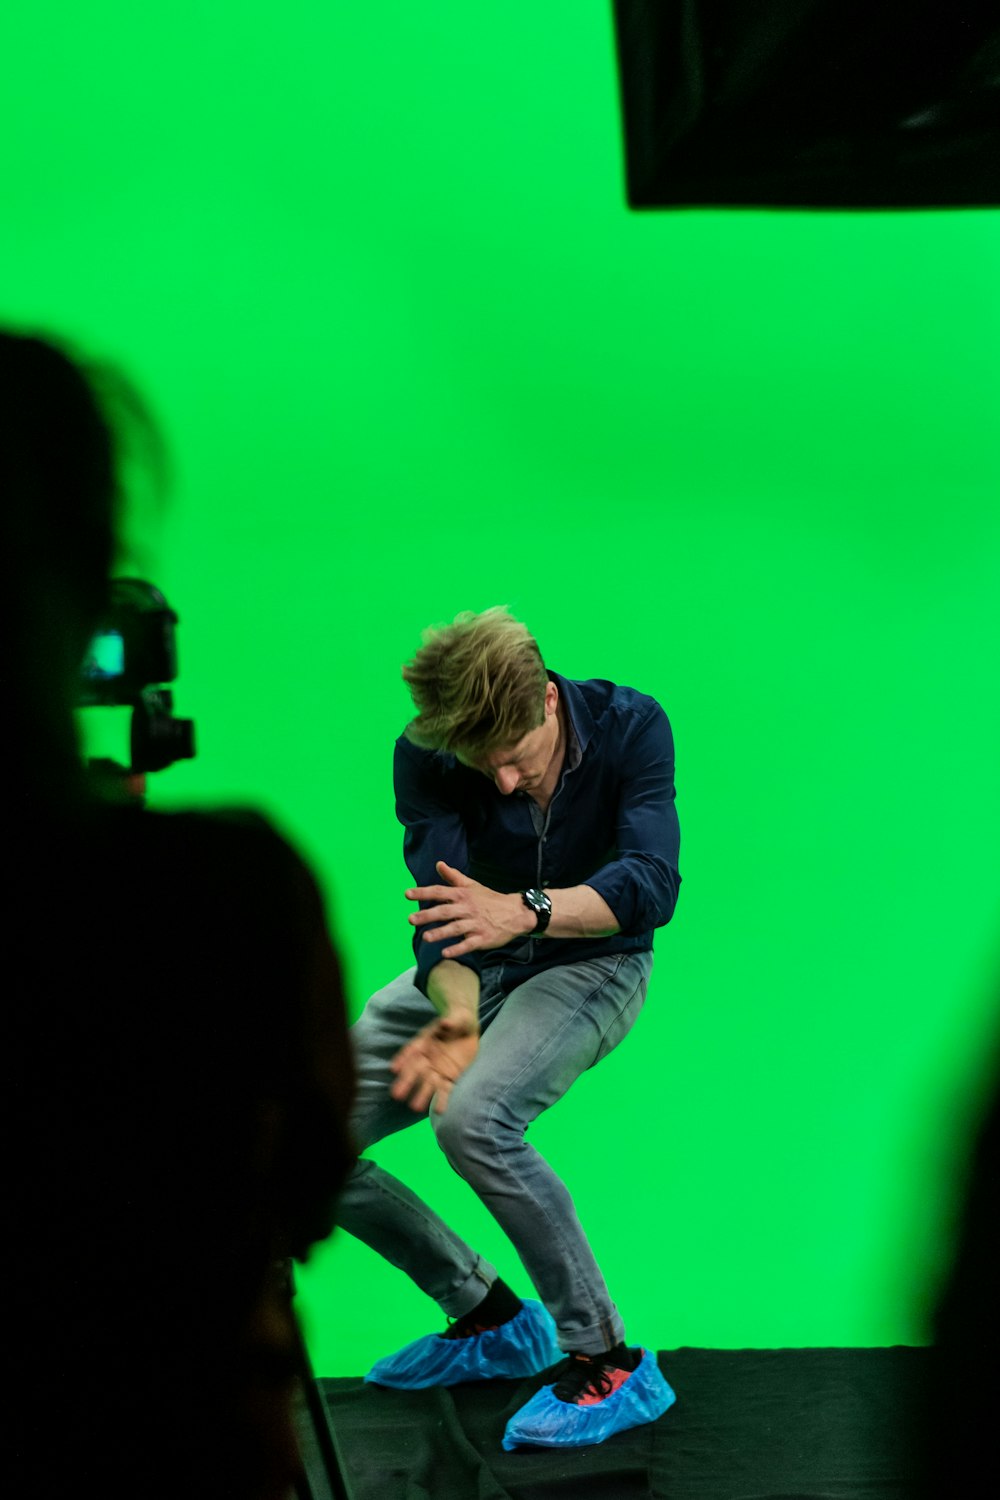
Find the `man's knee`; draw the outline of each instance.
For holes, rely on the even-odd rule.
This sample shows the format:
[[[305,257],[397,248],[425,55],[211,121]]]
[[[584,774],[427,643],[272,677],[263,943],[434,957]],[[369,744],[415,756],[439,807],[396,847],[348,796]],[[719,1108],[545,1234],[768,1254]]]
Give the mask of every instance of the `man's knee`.
[[[437,1114],[432,1107],[431,1116],[438,1145],[452,1166],[463,1176],[475,1175],[477,1169],[488,1164],[498,1151],[518,1142],[523,1136],[524,1125],[507,1119],[506,1113],[495,1101],[478,1096],[475,1089],[457,1089],[453,1091],[443,1114]]]
[[[431,1114],[436,1140],[440,1148],[451,1163],[457,1166],[466,1156],[472,1142],[483,1139],[487,1126],[485,1112],[474,1098],[467,1100],[462,1091],[452,1090],[444,1113],[438,1114],[433,1104]]]

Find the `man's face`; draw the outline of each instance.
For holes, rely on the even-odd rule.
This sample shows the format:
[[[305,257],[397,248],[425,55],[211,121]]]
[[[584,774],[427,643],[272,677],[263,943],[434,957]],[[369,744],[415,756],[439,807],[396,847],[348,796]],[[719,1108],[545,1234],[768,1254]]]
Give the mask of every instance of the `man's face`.
[[[550,681],[546,689],[544,722],[523,736],[512,745],[498,748],[474,759],[458,751],[457,757],[461,762],[489,776],[501,793],[507,795],[520,791],[530,794],[541,786],[550,768],[559,740],[557,709],[558,691]]]

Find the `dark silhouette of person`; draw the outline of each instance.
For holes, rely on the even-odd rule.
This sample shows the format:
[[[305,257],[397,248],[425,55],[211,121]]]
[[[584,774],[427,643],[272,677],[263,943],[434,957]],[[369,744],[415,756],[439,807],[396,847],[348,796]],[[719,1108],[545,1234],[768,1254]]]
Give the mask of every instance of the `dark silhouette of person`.
[[[341,973],[316,883],[297,854],[255,814],[161,814],[99,800],[89,788],[74,737],[73,706],[81,660],[107,600],[118,504],[117,440],[95,377],[47,339],[0,333],[0,601],[8,726],[5,741],[4,1060],[8,1389],[6,1450],[20,1496],[61,1496],[92,1488],[105,1497],[222,1497],[275,1500],[287,1494],[298,1466],[291,1416],[296,1338],[277,1267],[330,1232],[338,1190],[354,1157],[345,1124],[353,1090]]]
[[[968,1151],[947,1270],[933,1308],[933,1345],[913,1411],[913,1449],[917,1460],[915,1494],[922,1500],[937,1500],[943,1496],[975,1497],[995,1494],[997,1482],[996,1438],[993,1426],[1000,1389],[995,1367],[1000,1329],[1000,1052],[994,1043],[994,1067]]]

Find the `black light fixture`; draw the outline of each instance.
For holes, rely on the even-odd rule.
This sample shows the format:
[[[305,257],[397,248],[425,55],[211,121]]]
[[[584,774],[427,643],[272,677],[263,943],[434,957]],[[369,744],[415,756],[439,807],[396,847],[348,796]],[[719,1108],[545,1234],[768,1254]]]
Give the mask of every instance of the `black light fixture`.
[[[1000,203],[1000,8],[988,0],[765,0],[614,0],[625,141],[628,203],[634,208],[726,205],[873,209],[994,206]]]

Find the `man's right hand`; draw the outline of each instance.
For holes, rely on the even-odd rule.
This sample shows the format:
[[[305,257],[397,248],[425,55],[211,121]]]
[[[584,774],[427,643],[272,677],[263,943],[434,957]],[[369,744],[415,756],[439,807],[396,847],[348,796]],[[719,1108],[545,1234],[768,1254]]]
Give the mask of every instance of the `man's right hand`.
[[[479,1032],[475,1017],[461,1011],[456,1014],[438,1017],[426,1026],[394,1056],[389,1066],[397,1078],[389,1090],[393,1098],[407,1101],[416,1114],[425,1112],[436,1094],[435,1113],[444,1113],[452,1087],[478,1054]]]

